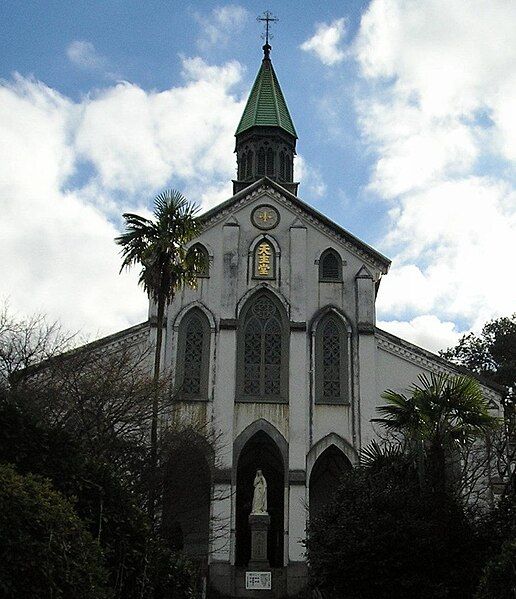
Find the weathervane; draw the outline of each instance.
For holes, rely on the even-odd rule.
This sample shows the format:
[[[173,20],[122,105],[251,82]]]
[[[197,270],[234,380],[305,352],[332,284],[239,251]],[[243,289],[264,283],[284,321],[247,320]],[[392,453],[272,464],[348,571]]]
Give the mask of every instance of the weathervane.
[[[265,39],[265,44],[263,48],[267,58],[270,50],[269,39],[273,39],[273,35],[269,32],[270,23],[278,22],[279,20],[278,18],[274,17],[270,10],[268,10],[263,13],[263,16],[257,18],[257,20],[265,23],[265,34],[262,34],[262,39]]]

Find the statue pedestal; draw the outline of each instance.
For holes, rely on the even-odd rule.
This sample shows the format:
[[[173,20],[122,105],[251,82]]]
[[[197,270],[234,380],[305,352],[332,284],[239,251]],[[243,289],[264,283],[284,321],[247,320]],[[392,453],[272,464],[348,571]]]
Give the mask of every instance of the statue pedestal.
[[[267,539],[270,522],[270,516],[267,514],[249,514],[249,522],[251,530],[251,557],[248,568],[260,571],[259,570],[267,569],[270,567],[267,557]]]

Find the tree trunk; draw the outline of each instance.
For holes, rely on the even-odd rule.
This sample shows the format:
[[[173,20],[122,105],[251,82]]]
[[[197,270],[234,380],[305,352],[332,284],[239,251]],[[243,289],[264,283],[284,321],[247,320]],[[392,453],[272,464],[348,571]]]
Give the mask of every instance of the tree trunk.
[[[153,396],[150,443],[151,445],[151,458],[149,500],[148,513],[152,524],[154,524],[157,489],[157,475],[158,471],[157,456],[158,433],[159,389],[160,366],[165,303],[165,299],[160,297],[158,300],[157,325],[155,354],[154,361],[153,388]]]
[[[430,487],[437,497],[443,497],[446,493],[447,488],[446,471],[446,461],[445,450],[441,441],[439,438],[430,440],[428,456],[428,470]]]

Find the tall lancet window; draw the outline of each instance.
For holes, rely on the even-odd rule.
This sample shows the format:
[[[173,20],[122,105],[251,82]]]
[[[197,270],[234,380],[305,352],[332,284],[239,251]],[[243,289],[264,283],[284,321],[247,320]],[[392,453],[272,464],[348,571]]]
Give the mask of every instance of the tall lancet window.
[[[315,343],[316,359],[316,403],[349,403],[349,343],[348,332],[341,319],[336,315],[331,313],[321,319],[317,327]]]
[[[201,310],[194,308],[182,320],[179,329],[177,360],[176,388],[180,399],[189,400],[203,400],[208,399],[209,356],[210,344],[210,327],[207,319]]]
[[[244,401],[287,402],[288,336],[288,324],[275,300],[267,294],[263,293],[258,295],[243,311],[242,318],[243,322],[239,329],[238,367],[239,379],[239,399]]]

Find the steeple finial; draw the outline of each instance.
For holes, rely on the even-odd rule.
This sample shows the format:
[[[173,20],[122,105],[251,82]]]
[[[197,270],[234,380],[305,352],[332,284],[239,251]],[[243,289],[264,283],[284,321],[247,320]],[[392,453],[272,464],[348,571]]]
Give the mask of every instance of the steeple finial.
[[[268,10],[263,13],[263,16],[257,18],[257,20],[265,23],[265,32],[261,37],[266,41],[263,47],[264,53],[264,58],[269,60],[271,47],[269,43],[269,39],[272,39],[273,35],[269,31],[271,23],[279,22],[279,19],[273,16],[272,12]]]

